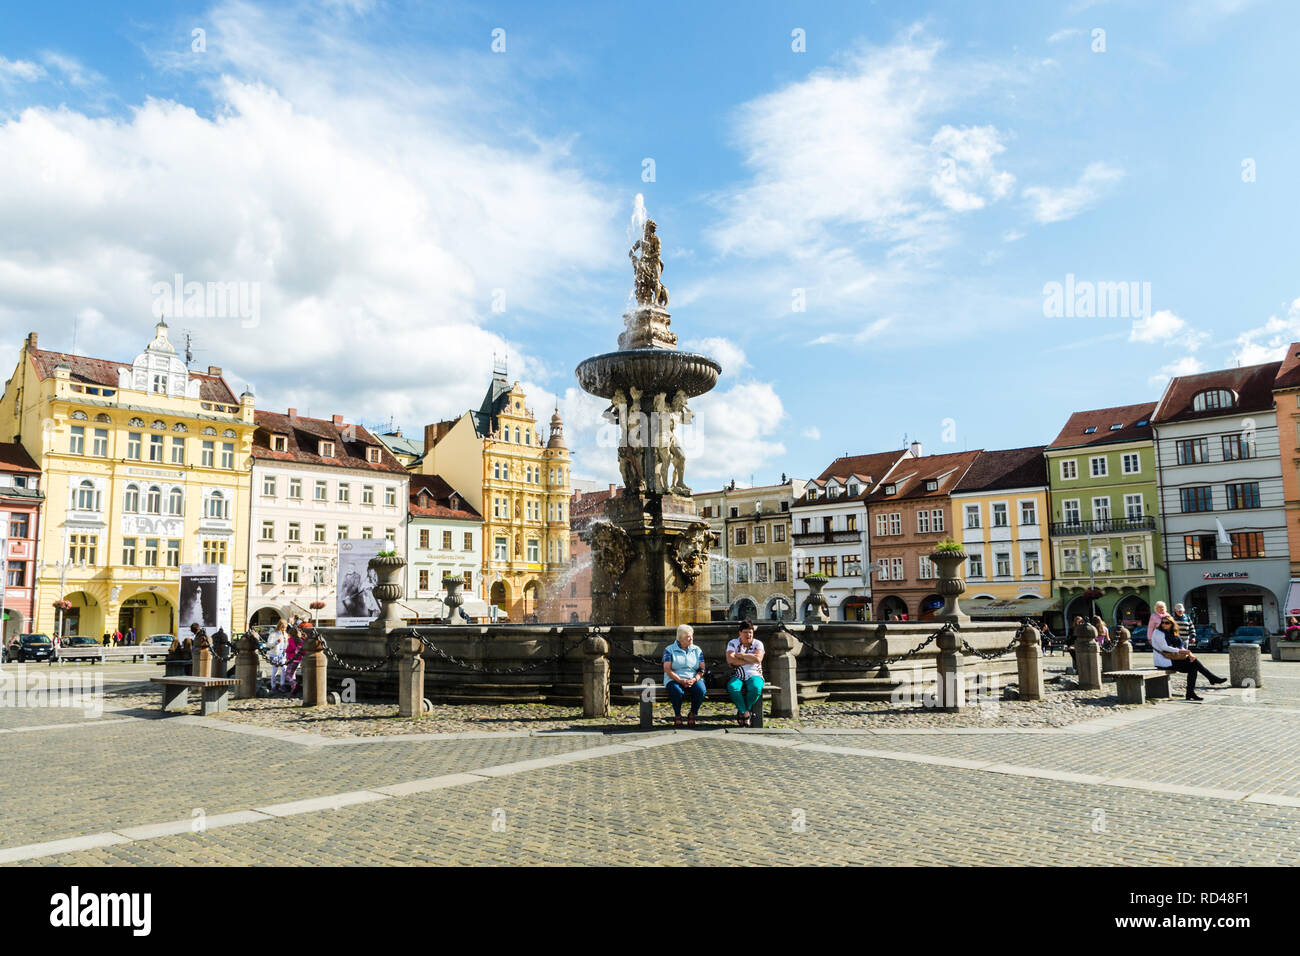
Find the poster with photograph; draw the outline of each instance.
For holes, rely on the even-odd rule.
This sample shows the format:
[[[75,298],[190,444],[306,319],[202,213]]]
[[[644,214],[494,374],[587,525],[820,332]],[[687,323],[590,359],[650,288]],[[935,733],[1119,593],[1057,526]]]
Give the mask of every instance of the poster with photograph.
[[[178,619],[178,629],[181,637],[189,636],[191,623],[197,623],[211,636],[219,626],[231,635],[231,620],[233,597],[233,568],[227,564],[181,564],[180,569],[180,587]]]
[[[378,617],[380,612],[380,603],[373,593],[374,586],[379,583],[377,576],[368,566],[369,561],[384,549],[385,542],[381,539],[343,539],[338,541],[338,564],[337,579],[336,626],[343,627],[365,626]]]

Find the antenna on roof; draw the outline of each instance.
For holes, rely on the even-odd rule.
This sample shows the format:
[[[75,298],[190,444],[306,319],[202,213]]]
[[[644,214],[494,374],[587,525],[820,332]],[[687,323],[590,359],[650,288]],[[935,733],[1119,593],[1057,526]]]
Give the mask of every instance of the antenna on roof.
[[[189,330],[185,330],[184,335],[185,347],[184,358],[187,369],[194,360],[194,352],[205,351],[203,348],[195,348],[193,345],[194,334]]]

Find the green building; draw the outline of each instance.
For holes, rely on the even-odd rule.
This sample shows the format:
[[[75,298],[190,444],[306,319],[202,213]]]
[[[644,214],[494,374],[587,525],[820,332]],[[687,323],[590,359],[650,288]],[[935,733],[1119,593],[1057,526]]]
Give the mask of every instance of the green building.
[[[1044,454],[1047,460],[1051,517],[1049,530],[1053,561],[1053,593],[1058,599],[1063,628],[1076,616],[1098,614],[1109,626],[1144,627],[1155,601],[1168,599],[1168,579],[1158,521],[1158,492],[1153,429],[1150,421],[1156,402],[1074,413]],[[1048,615],[1048,623],[1056,630],[1056,615]]]

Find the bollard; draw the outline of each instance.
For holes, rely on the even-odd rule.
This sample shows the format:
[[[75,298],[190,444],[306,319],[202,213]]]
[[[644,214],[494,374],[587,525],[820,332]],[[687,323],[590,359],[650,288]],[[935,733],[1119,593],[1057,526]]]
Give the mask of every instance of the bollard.
[[[237,642],[236,671],[236,678],[239,682],[235,695],[236,699],[247,699],[256,697],[259,667],[257,636],[250,630]]]
[[[1043,700],[1043,674],[1042,653],[1039,631],[1032,626],[1026,626],[1020,633],[1020,638],[1015,650],[1017,662],[1019,696],[1021,700]]]
[[[602,637],[592,634],[583,643],[584,658],[582,668],[583,717],[608,717],[610,713],[610,680],[609,643]]]
[[[1090,624],[1085,623],[1076,627],[1074,633],[1075,638],[1076,666],[1079,689],[1090,689],[1095,690],[1101,688],[1101,658],[1100,647],[1097,642],[1097,629]]]
[[[1115,641],[1115,646],[1112,652],[1111,670],[1123,671],[1132,669],[1132,653],[1133,649],[1130,632],[1122,625],[1117,625],[1112,631]]]
[[[417,637],[403,637],[398,640],[399,654],[396,661],[398,676],[399,717],[418,717],[423,716],[425,666],[423,656],[423,642]]]
[[[961,651],[959,634],[955,630],[945,629],[937,639],[940,650],[937,661],[936,708],[944,712],[958,712],[966,707],[965,692],[964,661]]]
[[[1229,656],[1230,686],[1235,687],[1257,688],[1262,686],[1262,651],[1259,645],[1252,643],[1229,644]]]
[[[315,628],[311,628],[305,641],[299,665],[299,677],[303,690],[303,707],[321,706],[327,703],[327,663],[324,652],[323,638],[317,633]]]
[[[767,644],[771,656],[764,661],[770,680],[778,689],[771,692],[771,716],[797,719],[799,714],[797,687],[797,657],[803,648],[801,642],[782,626],[778,626]]]
[[[191,676],[208,678],[212,676],[212,657],[208,638],[201,633],[193,642],[191,654],[192,658]]]

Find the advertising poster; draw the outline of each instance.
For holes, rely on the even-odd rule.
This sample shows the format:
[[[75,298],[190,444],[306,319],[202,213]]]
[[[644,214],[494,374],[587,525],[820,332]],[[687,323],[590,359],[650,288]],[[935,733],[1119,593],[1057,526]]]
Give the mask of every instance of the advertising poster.
[[[181,564],[180,569],[180,588],[178,620],[179,634],[183,637],[189,636],[191,623],[198,623],[210,637],[219,626],[231,635],[231,620],[233,597],[233,568],[227,564]]]
[[[368,561],[382,551],[385,543],[383,539],[343,539],[338,542],[338,554],[336,626],[343,627],[365,626],[378,617],[380,610],[379,600],[373,595],[373,588],[378,582],[377,575],[368,566]]]

